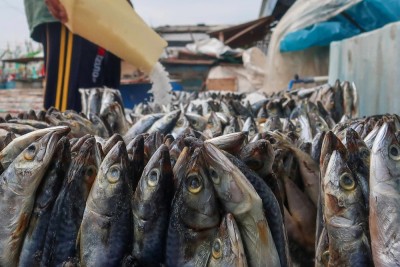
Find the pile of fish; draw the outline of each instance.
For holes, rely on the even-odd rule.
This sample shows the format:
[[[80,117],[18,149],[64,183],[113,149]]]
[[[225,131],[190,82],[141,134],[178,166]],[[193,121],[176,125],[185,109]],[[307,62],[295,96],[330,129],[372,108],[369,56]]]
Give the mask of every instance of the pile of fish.
[[[82,90],[82,113],[71,111],[61,112],[53,108],[46,111],[31,111],[0,119],[0,211],[0,266],[313,266],[395,266],[400,264],[397,219],[399,212],[398,185],[400,154],[399,139],[400,119],[396,114],[357,118],[357,94],[354,84],[338,82],[334,85],[268,95],[251,95],[214,92],[192,93],[174,92],[172,104],[161,107],[151,102],[138,104],[133,110],[124,109],[120,92],[110,89]]]

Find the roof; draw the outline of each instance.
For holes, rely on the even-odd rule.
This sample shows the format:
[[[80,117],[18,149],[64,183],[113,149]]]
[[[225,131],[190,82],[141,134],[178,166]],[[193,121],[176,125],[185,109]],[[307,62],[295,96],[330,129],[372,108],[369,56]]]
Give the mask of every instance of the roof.
[[[293,4],[296,0],[263,0],[262,3],[260,10],[259,17],[266,16],[273,15],[276,19],[280,19]]]
[[[235,26],[209,32],[211,37],[218,38],[226,44],[234,48],[241,47],[245,47],[251,45],[255,42],[263,39],[270,30],[269,26],[275,19],[271,16],[265,17],[255,20],[241,24]]]
[[[22,58],[10,59],[5,59],[1,60],[2,62],[13,63],[20,63],[25,64],[31,62],[43,61],[45,59],[42,57],[26,57]]]
[[[189,32],[194,33],[205,33],[217,30],[231,26],[229,25],[214,25],[198,24],[196,25],[172,25],[174,26],[167,25],[158,27],[154,29],[156,32],[160,34],[165,33],[185,33]]]

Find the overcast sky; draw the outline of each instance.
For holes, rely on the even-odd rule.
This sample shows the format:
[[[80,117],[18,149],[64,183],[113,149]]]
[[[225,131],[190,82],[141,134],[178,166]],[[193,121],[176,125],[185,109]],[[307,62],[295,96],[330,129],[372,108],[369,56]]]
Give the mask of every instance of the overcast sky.
[[[151,26],[169,25],[192,24],[204,23],[207,24],[237,24],[258,18],[262,0],[251,0],[247,1],[241,0],[154,0],[132,0],[138,14]],[[27,40],[29,40],[29,33],[24,11],[23,0],[0,0],[0,49],[5,48],[9,43],[12,48],[19,44],[23,44]]]

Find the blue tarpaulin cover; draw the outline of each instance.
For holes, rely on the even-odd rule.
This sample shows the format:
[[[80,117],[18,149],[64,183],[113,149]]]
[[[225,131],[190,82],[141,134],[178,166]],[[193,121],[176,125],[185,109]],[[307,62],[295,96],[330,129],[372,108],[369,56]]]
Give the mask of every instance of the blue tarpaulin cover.
[[[399,21],[400,19],[400,0],[364,0],[353,6],[336,16],[326,21],[317,23],[308,27],[286,34],[280,43],[280,51],[284,52],[304,50],[304,49],[315,46],[324,46],[328,45],[333,41],[337,41],[357,35],[363,32],[374,30],[392,22]]]

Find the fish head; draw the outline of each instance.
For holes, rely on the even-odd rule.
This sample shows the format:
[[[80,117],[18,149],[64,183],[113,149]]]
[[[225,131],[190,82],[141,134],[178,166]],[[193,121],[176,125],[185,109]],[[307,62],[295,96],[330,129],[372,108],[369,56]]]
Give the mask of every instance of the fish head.
[[[207,122],[207,120],[203,117],[197,114],[193,113],[186,113],[185,116],[189,122],[190,126],[194,128],[195,130],[202,131],[206,128]]]
[[[123,141],[123,139],[121,135],[117,133],[115,133],[108,139],[102,147],[102,149],[105,155],[108,153],[111,148],[115,146],[119,141]]]
[[[71,182],[71,179],[79,179],[80,189],[83,190],[83,195],[87,197],[92,186],[96,176],[101,162],[102,156],[98,145],[96,139],[92,136],[88,136],[84,137],[84,141],[81,146],[72,153],[72,161],[68,176],[68,182]]]
[[[328,166],[324,178],[323,177],[325,200],[325,215],[328,220],[333,217],[341,217],[351,221],[355,221],[359,218],[363,218],[365,216],[358,216],[365,211],[362,190],[355,175],[347,164],[345,156],[338,151],[334,150],[330,158]]]
[[[363,164],[363,166],[368,167],[370,166],[370,150],[365,143],[360,137],[358,133],[354,130],[350,128],[348,128],[345,134],[344,143],[347,149],[349,156],[350,161],[360,163],[358,164]]]
[[[6,169],[4,177],[7,178],[8,186],[18,194],[25,195],[33,194],[41,180],[56,151],[58,141],[70,131],[67,127],[65,130],[53,131],[44,135],[44,136],[27,147],[19,154],[10,166]]]
[[[242,149],[240,153],[240,157],[245,164],[251,169],[258,173],[263,177],[268,174],[272,172],[272,167],[275,157],[274,150],[271,144],[266,140],[259,140],[248,144]]]
[[[165,122],[166,123],[171,123],[175,121],[180,117],[181,111],[179,108],[178,110],[176,110],[172,111],[167,114],[162,118]]]
[[[205,172],[206,164],[202,156],[200,146],[194,150],[189,163],[187,163],[186,172],[180,183],[179,190],[183,201],[182,205],[181,218],[186,225],[193,229],[208,229],[216,227],[220,221],[219,209],[217,200],[214,189]]]
[[[205,142],[211,143],[218,147],[218,148],[226,151],[232,154],[237,154],[240,150],[247,142],[247,133],[243,132],[235,132],[233,133],[225,134],[221,136],[215,137],[211,139],[206,140]]]
[[[164,195],[171,196],[174,190],[172,183],[172,170],[169,155],[169,151],[167,146],[163,144],[157,149],[144,169],[140,180],[135,192],[135,198],[139,199],[140,201],[136,203],[137,207],[136,209],[144,219],[151,214],[146,214],[146,212],[152,210],[156,211],[159,204],[165,200]],[[154,207],[148,207],[149,205]]]
[[[400,146],[399,142],[396,137],[396,131],[394,123],[390,122],[386,122],[380,129],[375,139],[371,152],[371,177],[373,177],[370,182],[371,184],[382,183],[393,183],[393,186],[396,186],[396,182],[398,182],[400,175]]]
[[[250,138],[257,134],[258,132],[257,126],[253,118],[249,117],[248,117],[245,122],[243,126],[242,131],[247,131]]]
[[[126,198],[126,195],[131,191],[127,190],[130,188],[129,180],[127,179],[128,157],[125,145],[123,141],[119,141],[109,152],[104,159],[99,168],[99,170],[93,185],[89,197],[91,206],[94,207],[95,211],[101,214],[106,214],[116,205],[122,204],[121,202],[121,198]]]
[[[238,226],[237,225],[232,214],[228,213],[224,217],[219,228],[217,235],[213,242],[211,246],[211,255],[208,264],[209,267],[218,266],[247,266],[247,262],[246,259],[243,245]]]
[[[334,150],[340,151],[343,155],[347,153],[347,151],[345,147],[339,139],[332,131],[328,131],[325,135],[322,145],[321,150],[320,157],[321,175],[324,176],[330,157],[332,154]]]
[[[248,180],[234,164],[215,146],[209,143],[204,143],[204,149],[203,154],[207,168],[207,174],[210,181],[212,181],[214,188],[222,204],[227,211],[236,215],[246,213],[251,209],[255,195],[258,195]]]

